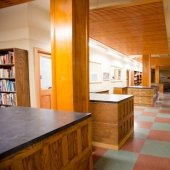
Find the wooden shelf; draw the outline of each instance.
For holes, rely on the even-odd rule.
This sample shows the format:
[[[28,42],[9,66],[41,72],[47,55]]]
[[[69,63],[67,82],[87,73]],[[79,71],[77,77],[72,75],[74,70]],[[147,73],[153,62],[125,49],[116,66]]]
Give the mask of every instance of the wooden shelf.
[[[142,80],[141,82],[142,78],[142,72],[136,71],[134,71],[134,78],[133,76],[134,84],[132,85],[137,85],[135,86],[141,85]]]
[[[0,91],[0,93],[16,93],[16,91]]]
[[[9,67],[10,65],[10,67],[15,65],[13,64],[0,64],[0,67]]]
[[[8,80],[15,80],[15,78],[0,78],[1,81],[3,79]]]
[[[12,105],[0,104],[0,106],[11,107],[16,105]]]

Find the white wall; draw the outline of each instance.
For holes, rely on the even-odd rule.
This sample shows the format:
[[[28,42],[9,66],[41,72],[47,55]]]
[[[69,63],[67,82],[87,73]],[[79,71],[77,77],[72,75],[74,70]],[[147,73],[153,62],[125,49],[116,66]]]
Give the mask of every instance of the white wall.
[[[26,3],[19,5],[6,8],[0,10],[0,21],[1,25],[0,30],[0,49],[7,48],[19,48],[28,50],[29,70],[29,78],[30,90],[31,104],[32,108],[37,106],[36,100],[36,96],[35,73],[35,66],[34,49],[35,47],[50,51],[51,47],[50,42],[50,17],[49,12],[45,10],[40,8],[33,3],[35,2],[28,2],[30,3]]]
[[[123,86],[127,86],[127,82],[126,71],[128,70],[132,70],[141,71],[141,66],[140,64],[140,68],[138,63],[134,63],[126,58],[127,57],[119,57],[115,55],[115,56],[108,53],[106,49],[103,49],[99,47],[98,48],[92,47],[90,47],[89,58],[90,58],[90,62],[99,63],[101,64],[101,74],[99,82],[94,82],[90,83],[90,91],[105,90],[109,90],[111,94],[113,92],[113,88],[116,87]],[[115,80],[111,79],[111,67],[120,68],[121,70],[121,80]],[[108,72],[110,75],[109,81],[103,81],[103,72]],[[91,70],[90,73],[91,75]]]

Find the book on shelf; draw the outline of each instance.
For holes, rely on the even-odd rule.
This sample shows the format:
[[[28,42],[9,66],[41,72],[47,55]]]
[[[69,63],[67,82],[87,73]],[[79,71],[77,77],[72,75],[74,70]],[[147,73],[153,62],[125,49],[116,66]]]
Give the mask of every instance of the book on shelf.
[[[0,54],[0,64],[13,64],[14,62],[14,52],[10,51],[8,51],[8,52],[4,54]]]
[[[0,80],[0,92],[15,92],[16,90],[16,86],[14,81],[8,80]]]
[[[14,78],[15,76],[15,70],[13,65],[11,68],[0,68],[0,78]]]
[[[1,93],[0,96],[0,105],[3,106],[15,106],[16,104],[16,94],[14,93]]]

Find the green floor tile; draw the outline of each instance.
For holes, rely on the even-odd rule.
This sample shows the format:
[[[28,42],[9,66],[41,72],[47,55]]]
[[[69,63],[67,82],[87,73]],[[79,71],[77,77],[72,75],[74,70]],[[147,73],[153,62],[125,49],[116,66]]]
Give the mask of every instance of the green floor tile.
[[[149,129],[139,128],[135,128],[134,132],[135,131],[134,133],[134,137],[145,139],[146,139],[149,133]]]
[[[141,152],[144,154],[151,155],[155,156],[164,157],[170,158],[170,142],[165,142],[153,140],[146,140],[143,147]]]
[[[170,107],[160,107],[160,110],[170,110]]]
[[[155,122],[152,127],[152,129],[156,130],[169,131],[170,131],[170,124],[168,123],[157,123]]]
[[[136,115],[140,115],[144,112],[140,111],[134,111],[134,114]]]
[[[154,122],[155,118],[156,117],[149,116],[139,115],[137,118],[138,121],[153,122]]]
[[[146,108],[144,111],[145,112],[154,112],[154,113],[159,111],[159,109],[150,108]]]
[[[134,165],[137,159],[138,154],[130,152],[124,151],[116,151],[110,150],[106,152],[101,159],[99,159],[95,165],[95,169],[98,170],[133,170]]]
[[[164,113],[158,113],[157,116],[158,117],[166,118],[170,118],[170,114]]]

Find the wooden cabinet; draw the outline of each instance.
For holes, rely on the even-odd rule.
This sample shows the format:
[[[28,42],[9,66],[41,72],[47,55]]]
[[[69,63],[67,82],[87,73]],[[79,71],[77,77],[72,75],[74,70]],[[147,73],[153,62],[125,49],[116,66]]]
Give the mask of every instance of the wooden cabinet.
[[[6,127],[3,126],[5,134],[9,135],[9,131],[12,137],[13,141],[8,141],[8,138],[4,139],[8,142],[2,144],[2,145],[6,147],[0,147],[0,170],[93,170],[92,159],[92,152],[91,129],[91,116],[87,115],[83,115],[83,113],[71,113],[47,110],[43,109],[42,110],[27,108],[20,109],[16,108],[12,108],[14,115],[17,120],[11,122],[13,123],[24,124],[26,128],[21,129],[23,130],[15,131],[11,132],[9,127],[12,127],[8,124],[6,124]],[[1,115],[1,119],[5,120],[9,113],[8,109],[4,109],[4,114]],[[37,128],[35,133],[32,133],[32,129],[35,125]],[[24,119],[25,115],[28,119]],[[22,114],[18,114],[21,112],[22,110]],[[23,136],[20,138],[17,136]],[[1,133],[2,135],[2,128]]]
[[[113,93],[116,94],[127,94],[127,87],[114,87]]]
[[[152,87],[145,87],[135,86],[137,87],[133,86],[135,87],[128,87],[127,93],[131,95],[134,95],[134,104],[141,105],[153,105],[156,99],[157,95],[157,93],[156,88]]]
[[[134,109],[133,96],[128,97],[127,96],[122,100],[118,102],[110,101],[90,101],[90,111],[92,114],[92,127],[93,145],[99,147],[103,147],[109,149],[119,150],[127,140],[133,133],[134,127]],[[122,96],[124,95],[115,95],[117,97]],[[111,96],[107,97],[111,99]]]
[[[17,106],[30,106],[30,102],[29,85],[29,81],[28,62],[28,52],[25,50],[14,48],[10,48],[12,49],[1,49],[0,52],[0,107]]]

